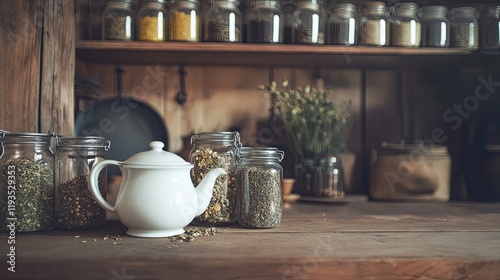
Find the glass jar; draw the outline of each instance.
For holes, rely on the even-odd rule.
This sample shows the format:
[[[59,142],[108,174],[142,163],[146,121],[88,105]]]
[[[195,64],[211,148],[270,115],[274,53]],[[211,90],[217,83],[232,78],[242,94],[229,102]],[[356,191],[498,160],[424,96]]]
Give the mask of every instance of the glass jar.
[[[238,7],[239,2],[236,0],[216,0],[207,11],[205,15],[204,28],[204,40],[208,42],[242,42],[242,37],[241,31],[242,29],[242,15]]]
[[[480,46],[484,49],[500,49],[500,5],[496,6],[490,6],[484,11],[483,15],[480,20],[480,35],[481,42]]]
[[[55,223],[54,201],[55,197],[54,180],[54,156],[50,149],[52,135],[35,133],[8,133],[0,130],[0,232],[30,232],[50,230],[54,227]]]
[[[393,15],[392,19],[390,23],[391,28],[390,32],[391,44],[392,46],[407,47],[420,47],[421,41],[421,25],[420,21],[421,13],[419,7],[416,3],[408,2],[403,2],[393,5],[391,8]]]
[[[283,43],[283,38],[284,24],[283,15],[281,9],[280,2],[275,0],[254,0],[250,9],[246,14],[247,32],[247,43]]]
[[[315,168],[315,174],[313,182],[314,182],[312,190],[313,195],[317,196],[335,198],[344,198],[344,183],[342,163],[341,157],[336,155],[329,155],[320,158],[318,164]]]
[[[293,27],[296,21],[294,16],[295,6],[295,0],[284,0],[282,6],[283,18],[284,24],[283,39],[283,43],[288,44],[292,44],[294,40],[292,38],[293,31]]]
[[[319,0],[297,0],[294,16],[295,22],[292,31],[292,39],[294,44],[324,44],[325,42],[326,25],[327,17],[322,4]]]
[[[279,226],[281,222],[283,205],[282,187],[283,171],[280,163],[283,158],[284,153],[275,148],[257,148],[243,147],[238,152],[237,184],[238,212],[238,222],[243,226],[251,228],[273,228]]]
[[[157,42],[166,40],[167,26],[167,13],[162,0],[142,0],[140,3],[140,8],[137,14],[137,39],[143,41],[153,41]]]
[[[385,46],[389,46],[390,31],[389,20],[389,16],[386,5],[382,2],[376,1],[370,1],[365,3],[364,3],[361,9],[362,14],[359,21],[359,44],[364,45]]]
[[[445,6],[426,6],[422,8],[422,17],[421,21],[422,29],[422,38],[421,47],[449,47],[450,43],[450,25],[448,17],[448,8]]]
[[[236,198],[236,155],[237,149],[241,147],[240,136],[238,132],[210,132],[195,134],[191,137],[192,148],[189,155],[190,161],[194,166],[191,172],[191,178],[195,187],[203,180],[205,174],[210,170],[216,168],[223,168],[227,174],[219,176],[216,181],[214,186],[212,198],[206,211],[194,219],[192,223],[196,225],[207,225],[212,226],[227,225],[236,222]]]
[[[56,205],[56,226],[61,229],[83,229],[94,228],[105,224],[106,220],[106,211],[97,204],[88,188],[88,184],[90,171],[95,164],[105,160],[105,152],[110,148],[110,141],[102,137],[57,137],[57,151],[55,159]],[[106,187],[107,181],[105,168],[99,175],[99,189],[103,197],[106,197]]]
[[[473,7],[459,7],[451,9],[450,30],[450,47],[464,48],[473,50],[478,49],[479,45],[479,38],[478,15],[477,10]]]
[[[200,9],[198,0],[176,0],[172,5],[170,11],[169,22],[170,20],[169,29],[169,41],[191,41],[196,42],[200,41],[201,37],[201,20]]]
[[[113,40],[130,41],[134,39],[134,12],[132,7],[133,1],[131,0],[108,0],[102,16],[102,36],[103,40]]]
[[[356,24],[357,18],[356,14],[357,10],[356,6],[354,4],[346,3],[342,3],[333,5],[329,18],[327,28],[327,38],[328,44],[339,45],[356,45],[357,28]]]

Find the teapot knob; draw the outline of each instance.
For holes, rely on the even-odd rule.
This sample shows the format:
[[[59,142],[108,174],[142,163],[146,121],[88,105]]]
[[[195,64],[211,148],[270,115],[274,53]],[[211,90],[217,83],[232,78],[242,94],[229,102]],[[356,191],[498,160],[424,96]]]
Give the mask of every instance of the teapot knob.
[[[150,141],[150,146],[153,151],[161,152],[164,146],[164,143],[160,141],[152,141],[151,143]]]

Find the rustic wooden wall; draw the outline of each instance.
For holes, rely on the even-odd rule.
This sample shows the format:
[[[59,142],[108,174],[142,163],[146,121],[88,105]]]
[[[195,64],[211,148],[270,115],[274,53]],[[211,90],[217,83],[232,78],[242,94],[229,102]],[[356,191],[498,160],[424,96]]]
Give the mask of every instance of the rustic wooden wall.
[[[74,55],[74,4],[73,0],[16,1],[2,0],[0,14],[0,49],[2,53],[0,61],[0,128],[10,131],[23,132],[39,132],[56,131],[62,134],[72,133],[74,119],[71,112],[73,107]]]

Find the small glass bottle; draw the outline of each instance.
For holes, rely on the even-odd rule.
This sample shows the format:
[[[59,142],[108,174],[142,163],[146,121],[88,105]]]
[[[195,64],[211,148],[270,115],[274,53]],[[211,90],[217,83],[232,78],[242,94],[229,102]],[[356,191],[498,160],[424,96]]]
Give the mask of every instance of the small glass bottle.
[[[361,9],[362,14],[359,21],[359,44],[363,45],[384,46],[389,46],[390,33],[389,16],[385,3],[378,1],[370,1],[365,3],[364,3]]]
[[[299,0],[296,4],[294,15],[295,20],[292,37],[293,44],[324,44],[325,42],[326,25],[327,17],[322,4],[321,0]]]
[[[392,19],[390,23],[391,28],[390,32],[391,42],[391,46],[408,47],[420,47],[421,41],[421,26],[420,19],[421,13],[419,7],[416,3],[408,2],[400,2],[391,7],[393,15]]]
[[[170,9],[169,23],[169,41],[188,41],[197,42],[201,40],[201,14],[198,0],[176,0],[172,5]]]
[[[327,38],[328,44],[339,45],[347,45],[347,46],[356,44],[357,30],[357,18],[356,14],[357,10],[356,6],[354,4],[346,3],[340,3],[333,6],[330,14],[328,23],[327,28]]]
[[[284,153],[275,148],[259,148],[243,147],[238,152],[237,187],[238,222],[243,226],[251,228],[271,228],[278,227],[281,223],[283,204],[282,188],[283,172],[280,162],[283,159]]]
[[[168,15],[163,3],[163,0],[142,0],[140,3],[140,8],[137,14],[137,39],[143,41],[153,41],[158,42],[165,41],[167,37],[167,15]]]
[[[205,15],[204,28],[204,41],[211,42],[242,42],[242,37],[241,31],[242,29],[242,15],[238,7],[239,3],[237,0],[216,0],[207,11]]]
[[[330,156],[325,156],[319,159],[319,162],[316,168],[315,176],[312,193],[316,196],[328,197],[333,198],[344,198],[344,182],[342,164],[341,157],[334,155],[328,155]]]
[[[56,205],[56,226],[61,229],[86,229],[98,227],[104,225],[106,221],[106,211],[97,204],[88,188],[88,184],[90,171],[95,164],[105,160],[105,152],[110,148],[110,141],[102,137],[57,137],[57,151],[55,159]],[[99,188],[102,196],[106,198],[106,186],[107,182],[106,173],[106,168],[99,174]]]
[[[55,197],[54,178],[54,156],[50,149],[52,135],[36,133],[9,133],[0,130],[0,232],[31,232],[51,230],[55,224],[55,218],[54,201]]]
[[[284,22],[280,2],[276,0],[254,0],[250,9],[246,14],[247,32],[247,43],[283,43],[284,34]]]
[[[240,136],[238,132],[207,132],[192,135],[191,140],[192,148],[189,155],[190,161],[194,166],[191,173],[191,177],[194,185],[196,186],[201,182],[208,171],[215,168],[223,168],[227,174],[219,176],[216,181],[214,186],[212,198],[206,211],[199,216],[195,217],[192,223],[196,225],[207,226],[214,226],[227,225],[236,222],[236,155],[237,149],[241,147]]]
[[[449,47],[450,43],[450,25],[448,17],[448,8],[445,6],[426,6],[422,8],[422,17],[421,21],[422,29],[422,38],[421,47]]]
[[[477,10],[473,7],[459,7],[451,9],[450,30],[450,46],[452,47],[469,49],[474,50],[478,49],[479,45],[479,36],[478,15]]]
[[[132,6],[134,1],[130,0],[108,0],[102,16],[102,36],[103,40],[113,40],[130,41],[134,39],[134,31],[135,27],[134,22],[135,15]]]
[[[500,5],[496,6],[489,6],[484,12],[480,20],[480,47],[483,49],[500,49]]]

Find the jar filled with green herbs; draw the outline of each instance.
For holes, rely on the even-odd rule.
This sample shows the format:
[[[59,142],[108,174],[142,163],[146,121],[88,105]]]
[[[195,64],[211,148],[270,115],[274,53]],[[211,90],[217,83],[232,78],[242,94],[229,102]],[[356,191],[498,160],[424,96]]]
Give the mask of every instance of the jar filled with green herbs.
[[[135,14],[133,8],[134,1],[130,0],[108,0],[102,15],[102,40],[108,40],[129,41],[134,40],[135,23],[134,25],[135,18]]]
[[[479,31],[478,14],[477,10],[473,7],[456,7],[451,10],[450,29],[450,47],[463,48],[473,50],[477,50],[479,47]]]
[[[94,228],[105,224],[106,220],[106,211],[97,204],[88,188],[89,173],[93,166],[105,159],[105,152],[110,148],[110,141],[102,137],[90,137],[63,137],[57,138],[57,149],[55,169],[56,195],[56,226],[61,229],[83,229]],[[99,190],[104,198],[106,194],[106,169],[102,170],[99,176]]]
[[[283,152],[275,148],[263,148],[243,147],[238,152],[237,187],[238,222],[243,226],[251,228],[271,228],[279,226],[281,222],[283,205],[282,188],[283,171],[280,163],[284,156]]]
[[[196,225],[205,226],[218,226],[231,224],[236,222],[236,151],[241,147],[240,136],[238,132],[208,132],[204,133],[194,134],[191,138],[192,148],[190,152],[190,161],[194,166],[191,173],[191,177],[194,185],[197,186],[203,179],[206,173],[215,168],[223,168],[227,174],[219,176],[215,183],[211,200],[206,211],[199,216],[195,217],[192,223]]]
[[[54,227],[55,221],[54,200],[55,196],[54,183],[54,156],[50,149],[52,135],[35,133],[10,133],[0,130],[0,232],[30,232],[50,230]]]

